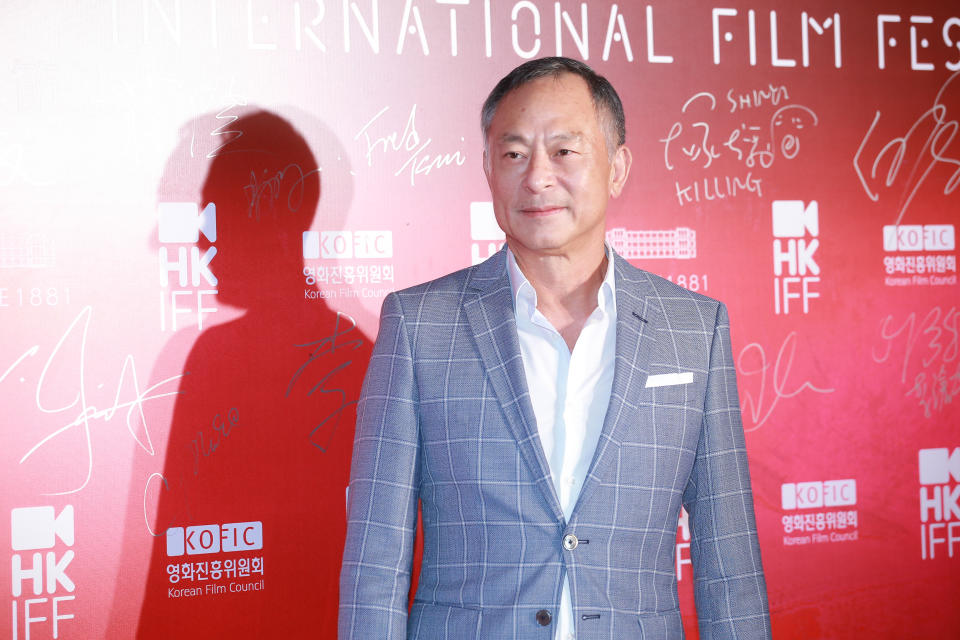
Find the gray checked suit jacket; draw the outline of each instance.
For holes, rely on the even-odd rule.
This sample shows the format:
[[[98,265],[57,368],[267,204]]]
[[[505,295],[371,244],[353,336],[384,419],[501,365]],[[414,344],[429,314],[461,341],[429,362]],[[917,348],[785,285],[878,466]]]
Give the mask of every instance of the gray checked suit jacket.
[[[683,638],[675,570],[675,547],[681,503],[689,513],[700,638],[770,638],[768,606],[757,536],[726,309],[721,303],[686,290],[615,257],[617,319],[615,371],[611,399],[591,467],[569,521],[565,521],[541,445],[524,374],[504,250],[481,264],[388,296],[359,404],[348,504],[348,529],[340,582],[340,639],[552,639],[555,623],[541,624],[558,610],[564,574],[568,575],[578,640]],[[408,599],[418,500],[422,503],[424,551],[416,596],[408,617]],[[691,383],[647,388],[648,375],[693,372]],[[561,543],[568,533],[580,540],[572,550]]]

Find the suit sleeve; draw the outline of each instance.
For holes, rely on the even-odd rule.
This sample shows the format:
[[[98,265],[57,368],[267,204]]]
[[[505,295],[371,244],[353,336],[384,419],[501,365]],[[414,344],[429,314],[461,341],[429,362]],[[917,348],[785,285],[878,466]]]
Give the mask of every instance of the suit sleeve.
[[[744,435],[740,412],[727,309],[721,303],[717,310],[712,340],[702,428],[693,470],[683,499],[691,521],[691,554],[694,571],[694,588],[701,640],[752,639],[767,639],[771,637],[766,587],[761,563]]]
[[[339,639],[367,640],[372,638],[395,640],[406,638],[409,590],[417,510],[420,454],[418,431],[418,403],[410,344],[400,303],[395,293],[384,300],[378,334],[359,400],[349,488],[347,533],[340,579]]]

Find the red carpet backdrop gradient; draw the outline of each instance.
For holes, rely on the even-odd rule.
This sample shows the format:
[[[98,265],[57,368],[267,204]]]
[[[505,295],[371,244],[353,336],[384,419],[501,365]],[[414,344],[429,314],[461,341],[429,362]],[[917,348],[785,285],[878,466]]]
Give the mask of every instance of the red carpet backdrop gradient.
[[[119,0],[96,2],[14,0],[0,7],[0,485],[0,634],[13,639],[333,637],[355,406],[385,294],[482,260],[502,245],[481,167],[480,104],[497,79],[527,58],[560,54],[584,60],[612,81],[622,95],[635,164],[627,187],[608,215],[608,242],[631,263],[728,303],[774,633],[777,639],[960,638],[960,326],[957,231],[960,220],[960,6],[953,2],[755,1],[341,0]],[[675,565],[688,635],[696,638],[688,527],[680,517]]]

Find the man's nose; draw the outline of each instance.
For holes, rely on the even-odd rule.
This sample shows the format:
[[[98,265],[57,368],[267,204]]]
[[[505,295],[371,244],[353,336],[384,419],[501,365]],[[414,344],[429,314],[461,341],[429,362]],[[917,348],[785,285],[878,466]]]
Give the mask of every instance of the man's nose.
[[[523,186],[529,191],[533,193],[537,193],[552,186],[555,181],[555,177],[552,164],[548,152],[541,150],[535,150],[531,156],[524,175]]]

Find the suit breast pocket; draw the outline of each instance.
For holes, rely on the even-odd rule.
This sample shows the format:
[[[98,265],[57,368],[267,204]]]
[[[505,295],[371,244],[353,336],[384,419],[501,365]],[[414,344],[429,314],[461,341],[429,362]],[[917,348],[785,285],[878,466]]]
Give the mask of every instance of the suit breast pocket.
[[[647,387],[640,390],[637,401],[640,419],[665,430],[657,434],[667,438],[664,444],[675,446],[684,446],[682,439],[690,429],[696,429],[703,419],[705,388],[703,376],[695,377],[691,382],[667,384],[661,386]],[[676,438],[671,443],[670,438]]]
[[[702,404],[703,383],[702,376],[689,373],[685,377],[673,374],[650,375],[647,379],[647,383],[644,387],[644,395],[653,405],[672,406],[670,405],[687,406]]]

